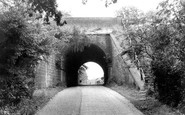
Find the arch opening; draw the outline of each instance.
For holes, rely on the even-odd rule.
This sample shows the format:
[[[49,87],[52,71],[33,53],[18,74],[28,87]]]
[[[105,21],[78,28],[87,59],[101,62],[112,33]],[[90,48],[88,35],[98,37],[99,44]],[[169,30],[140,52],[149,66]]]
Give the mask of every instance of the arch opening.
[[[101,66],[98,64],[94,62],[87,62],[85,63],[81,66],[80,67],[78,71],[78,85],[103,85],[104,83],[104,72]]]
[[[67,87],[76,86],[78,86],[79,85],[78,80],[79,80],[78,75],[78,71],[79,69],[84,63],[89,62],[94,62],[101,66],[103,70],[104,74],[104,83],[101,85],[105,85],[108,79],[108,66],[106,58],[106,54],[105,53],[99,46],[92,44],[89,45],[84,47],[83,51],[74,51],[72,48],[68,50],[65,56],[64,66],[66,74],[65,76]]]

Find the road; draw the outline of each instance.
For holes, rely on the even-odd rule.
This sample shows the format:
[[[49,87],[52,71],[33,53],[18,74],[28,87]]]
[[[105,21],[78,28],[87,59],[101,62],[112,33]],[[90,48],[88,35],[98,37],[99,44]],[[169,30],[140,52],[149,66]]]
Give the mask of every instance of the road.
[[[36,113],[36,115],[143,115],[140,111],[135,108],[128,100],[116,92],[108,88],[101,86],[82,86],[80,87],[76,87],[68,88],[60,92],[52,99],[49,102],[45,107]]]

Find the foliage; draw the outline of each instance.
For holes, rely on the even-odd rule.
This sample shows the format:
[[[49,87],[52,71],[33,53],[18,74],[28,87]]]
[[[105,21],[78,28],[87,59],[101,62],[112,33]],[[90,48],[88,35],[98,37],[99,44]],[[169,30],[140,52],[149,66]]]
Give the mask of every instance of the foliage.
[[[133,12],[135,11],[136,13],[132,13],[127,16],[127,10],[129,9],[124,9],[124,19],[122,20],[127,20],[132,21],[133,18],[135,22],[139,23],[130,23],[125,21],[123,26],[125,30],[125,34],[130,44],[129,49],[134,55],[134,60],[137,59],[140,61],[140,68],[141,66],[149,77],[150,82],[149,86],[154,88],[158,99],[162,102],[167,104],[171,106],[177,106],[181,102],[183,102],[184,98],[184,72],[185,68],[184,67],[185,63],[184,56],[184,37],[185,33],[184,29],[185,25],[184,16],[185,10],[180,4],[179,0],[165,0],[159,4],[157,13],[152,13],[155,15],[148,15],[148,13],[144,15],[142,14],[136,18],[135,14],[138,15],[137,10],[131,9]]]
[[[90,42],[88,38],[87,40],[87,36],[83,33],[80,32],[79,29],[74,27],[72,36],[73,36],[71,40],[70,38],[70,44],[73,49],[74,52],[83,51],[85,46],[89,46],[90,44],[89,45]]]
[[[70,29],[66,28],[68,29],[64,28],[65,29],[61,28],[58,32],[56,32],[54,36],[56,36],[54,37],[58,39],[58,40],[55,44],[56,51],[60,54],[61,53],[68,51],[68,49],[75,51],[82,51],[84,47],[84,46],[88,46],[90,41],[87,38],[86,40],[86,36],[82,31],[81,33],[80,29],[74,26],[72,30],[70,26]]]
[[[27,1],[17,0],[18,1],[11,0],[5,1],[1,0],[0,2],[5,2],[2,4],[11,3],[5,7],[1,8],[2,10],[0,17],[0,33],[1,37],[0,42],[0,53],[1,51],[0,58],[0,108],[9,107],[10,111],[14,108],[18,107],[23,103],[32,103],[32,96],[34,89],[34,80],[36,69],[36,67],[40,61],[47,59],[47,56],[54,51],[62,53],[70,41],[69,39],[72,34],[69,35],[67,31],[61,31],[61,28],[51,21],[49,22],[52,24],[48,25],[42,24],[42,19],[35,20],[38,16],[37,10],[43,10],[35,8],[36,13],[32,12],[33,9],[30,10],[28,6]],[[29,106],[24,108],[23,112],[28,111],[33,111],[37,108],[32,108]],[[29,12],[31,10],[31,17]],[[47,10],[46,8],[42,11]],[[34,2],[39,2],[38,0]]]
[[[155,76],[154,86],[156,91],[157,91],[158,95],[158,99],[162,102],[175,107],[181,102],[182,98],[182,88],[181,83],[183,72],[181,68],[177,67],[173,67],[173,64],[172,64],[174,60],[169,60],[171,59],[163,57],[161,58],[163,59],[159,60],[152,61],[152,69],[153,73]]]
[[[0,106],[11,105],[16,105],[20,103],[22,99],[27,98],[31,98],[32,93],[34,89],[34,78],[35,68],[40,60],[42,59],[41,57],[49,55],[51,51],[52,53],[53,48],[54,40],[52,36],[54,36],[52,31],[51,27],[41,25],[40,22],[28,17],[25,17],[22,12],[19,11],[21,10],[13,9],[12,7],[11,11],[7,11],[2,13],[0,16],[0,33],[2,36],[0,42],[0,53],[1,51],[0,58]]]
[[[44,96],[42,97],[35,97],[31,99],[29,99],[25,98],[25,99],[20,102],[22,103],[20,103],[16,106],[8,106],[4,108],[1,108],[0,114],[7,115],[31,115],[35,114],[35,113],[39,108],[41,106],[49,101],[49,98]]]
[[[125,28],[132,25],[141,24],[144,20],[143,15],[144,17],[144,13],[138,9],[134,7],[123,7],[123,8],[117,11],[117,17],[121,17],[122,19],[122,26]]]
[[[114,85],[116,86],[111,86],[110,88],[122,95],[126,98],[129,99],[132,104],[139,110],[144,114],[147,115],[182,115],[185,113],[183,112],[177,108],[172,108],[160,102],[156,99],[152,97],[145,97],[145,92],[141,91],[143,92],[137,90],[133,88],[131,88],[127,86],[118,86]]]
[[[105,7],[107,7],[112,4],[117,3],[117,0],[105,0]],[[82,3],[85,4],[89,1],[87,0],[82,0]]]
[[[1,2],[5,8],[5,10],[15,8],[24,10],[24,12],[22,13],[29,15],[31,17],[35,16],[34,15],[34,13],[38,13],[41,15],[36,15],[38,16],[34,18],[37,19],[43,18],[45,23],[46,24],[50,24],[50,18],[54,18],[55,22],[56,22],[57,26],[62,26],[67,23],[66,22],[65,20],[62,24],[61,21],[63,15],[62,12],[57,10],[57,5],[56,0],[0,0],[0,4]]]
[[[67,51],[67,49],[74,51],[74,52],[83,51],[84,46],[88,46],[90,42],[89,39],[86,39],[87,36],[82,32],[81,33],[80,29],[74,26],[72,30],[71,31],[71,26],[69,30],[64,30],[60,29],[62,30],[56,34],[55,33],[55,37],[59,39],[61,41],[56,44],[59,44],[55,46],[58,48],[56,49],[60,52],[59,53]],[[63,42],[62,45],[60,42]]]
[[[159,5],[159,9],[158,16],[160,17],[160,21],[159,22],[155,24],[155,32],[156,36],[154,37],[153,46],[153,54],[155,58],[152,62],[152,67],[153,73],[155,76],[155,82],[154,80],[156,92],[157,91],[158,92],[159,100],[167,104],[172,106],[176,106],[181,102],[183,101],[184,90],[185,90],[183,86],[184,76],[184,63],[185,65],[184,56],[184,36],[185,34],[183,24],[184,26],[183,12],[184,14],[183,7],[179,4],[181,3],[177,0],[169,1],[171,0],[166,0]]]
[[[128,54],[128,55],[132,61],[137,67],[139,69],[144,71],[146,78],[147,78],[152,75],[151,74],[150,67],[150,63],[153,58],[152,52],[150,47],[152,42],[149,42],[152,40],[151,37],[153,34],[153,32],[148,30],[152,30],[152,26],[151,23],[155,18],[155,14],[154,12],[146,13],[146,14],[134,7],[123,7],[121,10],[117,11],[117,15],[119,18],[120,16],[122,21],[123,33],[124,39],[123,39],[121,44],[125,44],[126,41],[127,43],[127,45],[122,45],[122,46],[124,50],[121,54],[121,55]],[[147,82],[152,82],[151,80]]]
[[[22,99],[22,101],[16,106],[5,106],[1,108],[0,106],[0,114],[3,115],[32,115],[36,114],[36,112],[44,107],[52,97],[65,88],[63,87],[55,87],[57,88],[53,88],[45,89],[43,93],[39,94],[36,94],[36,92],[32,98],[26,98]],[[44,92],[47,92],[47,95],[44,94]],[[42,90],[37,90],[40,91]]]

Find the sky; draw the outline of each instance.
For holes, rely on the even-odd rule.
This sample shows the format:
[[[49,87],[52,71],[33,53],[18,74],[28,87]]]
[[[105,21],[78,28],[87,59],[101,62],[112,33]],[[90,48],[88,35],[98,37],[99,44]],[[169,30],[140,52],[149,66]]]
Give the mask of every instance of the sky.
[[[104,73],[102,68],[101,67],[101,66],[96,63],[92,62],[88,62],[83,65],[85,65],[89,68],[86,70],[89,81],[90,80],[102,77],[104,77]]]
[[[105,0],[88,0],[87,4],[82,4],[82,0],[57,0],[58,5],[58,9],[61,11],[68,12],[70,13],[72,17],[115,17],[116,15],[116,13],[115,12],[123,7],[128,6],[133,6],[145,12],[153,10],[155,10],[158,4],[159,3],[164,0],[116,0],[119,1],[115,4],[110,5],[109,7],[105,7]]]

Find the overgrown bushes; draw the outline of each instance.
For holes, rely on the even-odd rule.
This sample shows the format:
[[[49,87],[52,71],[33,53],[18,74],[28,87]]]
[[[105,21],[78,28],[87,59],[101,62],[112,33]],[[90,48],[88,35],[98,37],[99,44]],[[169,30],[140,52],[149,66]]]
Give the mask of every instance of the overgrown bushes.
[[[35,21],[25,15],[19,10],[13,8],[8,11],[4,12],[0,15],[0,32],[1,36],[0,43],[0,95],[0,107],[5,106],[10,106],[19,104],[22,100],[23,99],[27,98],[31,98],[33,90],[34,90],[34,78],[35,68],[39,61],[41,56],[44,56],[49,54],[49,53],[52,49],[52,42],[49,37],[47,34],[48,31],[43,31],[43,26],[38,22],[40,21]]]
[[[39,97],[33,97],[32,99],[24,98],[24,100],[23,100],[18,104],[15,106],[3,106],[0,110],[0,114],[3,115],[33,115],[41,108],[50,100],[50,98],[45,96],[41,96]]]
[[[183,88],[181,83],[183,75],[183,73],[182,68],[173,68],[170,63],[171,60],[165,59],[161,60],[158,60],[152,61],[152,70],[155,77],[154,80],[154,86],[155,90],[158,94],[158,96],[157,98],[162,102],[174,107],[178,106],[178,105],[182,100],[182,94]]]
[[[184,41],[184,36],[185,34],[184,27],[181,25],[185,23],[184,22],[182,18],[183,17],[182,13],[180,13],[183,9],[180,5],[178,0],[170,1],[166,1],[162,2],[159,7],[161,7],[161,9],[158,13],[159,18],[160,16],[160,21],[156,23],[154,23],[153,30],[155,36],[151,36],[153,37],[152,50],[153,48],[153,57],[154,57],[151,63],[151,69],[154,76],[154,87],[157,94],[157,98],[162,102],[174,107],[176,107],[181,103],[183,102],[184,98],[184,94],[185,88],[183,85],[185,72],[184,47],[185,46]],[[170,17],[168,16],[174,16],[173,18],[169,19],[166,17]]]
[[[173,26],[163,23],[160,24],[162,25],[156,25],[152,28],[156,27],[153,31],[155,35],[152,39],[153,39],[151,44],[152,46],[152,52],[153,58],[151,62],[151,71],[153,75],[153,84],[152,84],[157,95],[157,97],[160,101],[169,105],[175,107],[182,101],[182,95],[183,88],[181,82],[183,80],[184,70],[184,66],[183,68],[184,62],[179,58],[180,52],[179,53],[180,50],[179,45],[173,44],[176,43],[180,43],[181,41],[181,37],[177,37],[177,33],[172,33],[175,31],[179,31],[177,30]]]
[[[171,106],[175,107],[179,105],[180,103],[184,102],[185,96],[184,94],[185,90],[185,84],[184,86],[185,79],[184,74],[185,76],[185,42],[184,38],[185,34],[185,26],[184,16],[185,12],[184,8],[180,4],[179,0],[165,0],[159,4],[157,13],[144,14],[141,18],[135,18],[141,23],[133,23],[129,25],[125,26],[125,34],[128,38],[130,45],[129,49],[130,49],[134,52],[130,52],[135,58],[133,58],[134,61],[138,59],[140,62],[138,66],[142,68],[150,81],[148,85],[152,92],[154,91],[155,96],[162,102]],[[137,51],[137,45],[142,46],[139,49],[139,54]],[[144,22],[140,22],[141,19]]]

